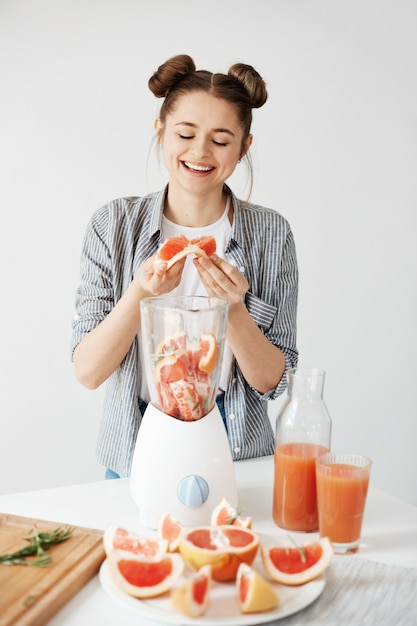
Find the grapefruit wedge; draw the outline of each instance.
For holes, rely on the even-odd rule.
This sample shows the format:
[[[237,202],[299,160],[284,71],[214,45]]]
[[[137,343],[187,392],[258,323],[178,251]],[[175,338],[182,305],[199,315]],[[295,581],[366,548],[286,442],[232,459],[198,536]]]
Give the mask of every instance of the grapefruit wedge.
[[[229,525],[221,526],[204,526],[191,529],[184,529],[179,542],[179,550],[185,561],[192,569],[197,570],[206,565],[210,565],[212,569],[212,579],[218,581],[225,581],[234,580],[241,561],[251,565],[255,558],[259,547],[259,537],[251,530]]]
[[[168,541],[161,538],[156,540],[142,537],[126,529],[115,524],[111,524],[106,527],[103,536],[104,547],[107,557],[115,550],[127,552],[147,558],[158,558],[168,550]]]
[[[289,547],[279,546],[269,547],[261,546],[261,553],[262,561],[266,571],[273,581],[283,584],[294,586],[304,584],[316,578],[323,573],[330,563],[333,555],[333,548],[329,539],[326,537],[319,540],[300,547]]]
[[[167,511],[162,514],[160,519],[157,531],[158,537],[161,542],[167,542],[169,552],[178,552],[180,538],[183,528],[182,524],[168,511]]]
[[[158,251],[157,259],[158,259],[167,263],[167,270],[178,261],[188,255],[193,254],[196,256],[208,256],[212,254],[216,251],[216,242],[214,238],[210,236],[205,236],[191,240],[189,240],[184,234],[176,237],[171,237],[164,242]]]
[[[239,526],[245,528],[251,528],[252,521],[251,517],[240,515],[236,508],[231,505],[226,498],[223,497],[217,506],[213,509],[210,522],[212,526],[225,525],[230,525]]]
[[[244,563],[241,563],[238,570],[236,579],[237,599],[241,613],[257,613],[269,611],[275,609],[279,604],[279,597],[270,583],[256,570]]]
[[[156,559],[149,559],[128,552],[118,551],[113,551],[108,557],[110,573],[114,582],[121,590],[134,597],[139,598],[149,598],[158,596],[163,594],[170,590],[182,574],[184,570],[184,561],[180,555],[167,553],[160,558]]]
[[[207,565],[202,567],[199,571],[190,575],[182,585],[178,587],[172,592],[171,599],[172,606],[180,612],[191,617],[199,617],[205,614],[208,608],[210,600],[211,574],[211,567]]]
[[[219,352],[219,347],[215,336],[211,333],[203,333],[201,336],[198,347],[198,351],[201,355],[199,359],[198,366],[199,370],[210,375],[215,371],[217,365]]]

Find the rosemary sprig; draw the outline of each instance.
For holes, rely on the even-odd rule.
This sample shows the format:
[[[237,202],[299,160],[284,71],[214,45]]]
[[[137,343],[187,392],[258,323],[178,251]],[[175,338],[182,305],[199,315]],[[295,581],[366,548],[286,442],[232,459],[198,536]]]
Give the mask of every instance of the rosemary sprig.
[[[45,553],[50,547],[66,540],[70,537],[73,531],[73,527],[68,527],[64,530],[59,527],[50,533],[38,533],[36,527],[33,528],[33,535],[25,539],[30,544],[13,553],[0,556],[0,564],[11,565],[23,565],[43,567],[51,564],[51,557]],[[28,559],[28,557],[35,557],[39,557],[35,559]]]
[[[299,551],[302,563],[306,563],[307,560],[305,550],[303,547],[298,545],[290,534],[288,536],[290,540],[298,551]]]

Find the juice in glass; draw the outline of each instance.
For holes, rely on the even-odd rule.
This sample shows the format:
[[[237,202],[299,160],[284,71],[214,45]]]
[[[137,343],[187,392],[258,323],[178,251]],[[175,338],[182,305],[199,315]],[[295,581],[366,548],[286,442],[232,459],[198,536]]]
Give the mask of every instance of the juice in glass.
[[[348,553],[357,551],[361,534],[362,524],[370,475],[371,461],[362,455],[329,453],[317,459],[316,466],[317,490],[319,517],[319,528],[320,536],[327,536],[333,544],[336,553]]]
[[[318,520],[316,486],[316,474],[315,461],[316,457],[326,452],[327,448],[321,445],[309,443],[287,443],[276,446],[275,453],[273,505],[273,519],[277,525],[288,530],[301,531],[316,531],[318,527]]]

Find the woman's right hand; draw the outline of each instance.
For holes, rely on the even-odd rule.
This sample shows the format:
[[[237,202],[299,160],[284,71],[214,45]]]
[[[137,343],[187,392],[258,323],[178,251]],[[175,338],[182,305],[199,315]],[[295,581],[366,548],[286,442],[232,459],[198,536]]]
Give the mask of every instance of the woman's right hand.
[[[167,263],[159,260],[156,255],[154,255],[146,260],[139,269],[134,279],[138,284],[142,290],[150,296],[156,296],[168,293],[180,284],[180,283],[185,262],[185,258],[179,260],[167,270]]]

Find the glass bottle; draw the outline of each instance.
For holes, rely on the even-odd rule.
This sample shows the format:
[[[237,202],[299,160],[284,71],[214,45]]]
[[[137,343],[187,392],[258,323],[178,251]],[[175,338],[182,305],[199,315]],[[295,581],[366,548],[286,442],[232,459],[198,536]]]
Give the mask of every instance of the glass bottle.
[[[276,419],[273,503],[273,519],[278,526],[292,531],[318,531],[318,524],[315,466],[315,458],[330,449],[331,433],[331,419],[323,398],[325,371],[313,368],[294,368],[287,372],[288,383],[287,392],[288,396]]]

